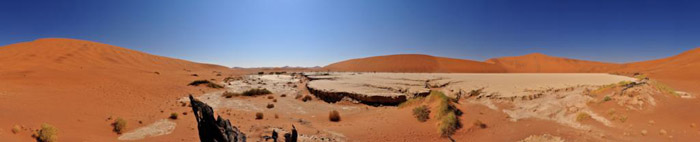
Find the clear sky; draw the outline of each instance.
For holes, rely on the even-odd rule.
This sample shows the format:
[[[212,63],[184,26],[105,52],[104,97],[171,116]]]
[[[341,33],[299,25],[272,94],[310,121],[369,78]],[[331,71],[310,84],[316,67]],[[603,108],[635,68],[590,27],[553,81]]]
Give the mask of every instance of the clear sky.
[[[44,1],[28,0],[3,0],[0,4],[0,45],[8,44],[48,37],[74,38],[95,41],[115,45],[158,55],[229,66],[249,67],[274,66],[322,66],[338,61],[354,58],[380,55],[416,53],[475,60],[483,60],[494,57],[523,55],[534,52],[580,59],[614,62],[630,62],[670,56],[700,46],[700,2],[696,0],[453,0],[446,1],[438,0],[251,0],[247,1],[225,0],[218,1],[202,0],[164,0],[158,1],[136,0],[113,0],[109,1],[91,0],[48,0]]]

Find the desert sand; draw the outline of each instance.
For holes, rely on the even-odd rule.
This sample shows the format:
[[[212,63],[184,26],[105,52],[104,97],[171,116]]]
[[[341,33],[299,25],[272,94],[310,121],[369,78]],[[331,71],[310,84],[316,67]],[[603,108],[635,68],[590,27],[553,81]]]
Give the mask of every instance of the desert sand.
[[[463,125],[449,137],[457,141],[535,141],[540,140],[563,141],[696,141],[700,139],[700,108],[700,102],[695,96],[699,94],[700,48],[671,57],[643,62],[617,64],[579,60],[535,54],[518,57],[495,58],[485,62],[420,55],[395,55],[349,60],[329,65],[320,69],[286,68],[262,69],[229,68],[217,65],[199,63],[149,54],[111,45],[75,39],[47,38],[0,47],[0,137],[0,141],[34,141],[31,135],[43,122],[58,127],[58,141],[198,141],[197,124],[185,99],[190,94],[214,107],[217,115],[227,119],[248,135],[248,141],[260,141],[272,131],[283,132],[290,130],[293,124],[299,131],[301,141],[450,141],[437,132],[441,120],[435,116],[440,103],[418,96],[408,96],[404,99],[415,102],[401,105],[368,105],[352,98],[343,98],[335,103],[322,100],[310,91],[308,87],[321,86],[348,85],[332,81],[340,77],[355,76],[356,81],[377,85],[392,84],[406,92],[441,91],[453,100],[454,109],[461,111],[457,119]],[[266,95],[223,97],[224,92],[240,93],[253,88],[264,88],[272,92]],[[432,113],[425,122],[417,121],[412,109],[422,105],[430,106]],[[112,131],[111,123],[118,118],[124,118],[128,123],[125,133],[119,134]],[[348,72],[314,78],[299,73],[311,71],[318,73],[342,71]],[[205,85],[189,86],[194,80],[208,80],[223,87],[210,88]],[[329,112],[334,110],[340,113],[341,119],[337,122],[329,121]],[[659,84],[664,84],[676,90],[661,89]],[[262,113],[264,117],[256,120],[255,113]],[[178,114],[177,119],[170,119],[171,113]],[[362,93],[370,90],[355,86]],[[452,74],[448,73],[489,73],[485,74]],[[17,133],[11,131],[15,126],[21,129]],[[270,71],[287,73],[269,75]],[[687,98],[675,93],[688,93]],[[634,73],[650,77],[645,79]],[[529,73],[558,73],[554,74],[533,74]],[[392,91],[389,95],[401,95]]]

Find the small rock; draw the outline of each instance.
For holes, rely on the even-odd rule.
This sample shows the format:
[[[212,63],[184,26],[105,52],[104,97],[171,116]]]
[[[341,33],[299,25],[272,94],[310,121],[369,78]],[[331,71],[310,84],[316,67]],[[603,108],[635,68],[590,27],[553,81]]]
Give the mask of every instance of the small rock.
[[[671,139],[673,139],[675,137],[671,136],[667,136]]]
[[[653,120],[649,120],[648,123],[650,125],[654,125],[655,123],[655,121]]]
[[[647,135],[648,131],[646,130],[642,130],[641,133],[642,137],[643,136]]]
[[[695,128],[696,127],[696,123],[691,123],[690,126],[691,128]]]
[[[668,132],[664,129],[660,129],[662,130],[659,130],[659,134],[662,135],[666,135],[667,133]]]

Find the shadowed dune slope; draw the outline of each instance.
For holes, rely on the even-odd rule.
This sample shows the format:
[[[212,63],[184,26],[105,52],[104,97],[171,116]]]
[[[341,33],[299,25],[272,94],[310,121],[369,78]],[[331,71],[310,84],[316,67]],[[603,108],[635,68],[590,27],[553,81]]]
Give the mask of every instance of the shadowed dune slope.
[[[463,72],[486,73],[506,72],[503,68],[495,65],[476,61],[438,57],[426,55],[410,54],[403,54],[401,55],[393,55],[369,57],[367,58],[353,59],[331,64],[323,68],[324,70],[337,71],[342,71],[379,72]]]

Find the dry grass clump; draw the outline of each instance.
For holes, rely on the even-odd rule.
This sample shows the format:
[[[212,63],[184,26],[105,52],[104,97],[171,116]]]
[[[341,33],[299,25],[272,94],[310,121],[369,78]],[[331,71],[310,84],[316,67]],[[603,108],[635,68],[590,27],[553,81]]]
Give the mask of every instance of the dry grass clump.
[[[274,104],[267,104],[266,108],[267,107],[269,109],[270,109],[274,108]]]
[[[407,106],[409,106],[423,102],[423,101],[425,98],[426,97],[422,97],[418,96],[420,97],[415,97],[407,100],[398,105],[399,108],[403,108]]]
[[[43,142],[56,142],[58,138],[57,133],[58,135],[58,129],[51,125],[45,123],[41,125],[41,129],[39,130],[37,135],[36,137],[38,141]]]
[[[612,98],[610,96],[606,96],[603,98],[603,102],[606,102],[612,100]]]
[[[339,122],[340,120],[340,116],[338,111],[334,110],[330,112],[329,115],[329,120],[333,122]]]
[[[122,134],[126,129],[127,121],[121,118],[117,118],[112,124],[113,128],[113,131],[117,133],[118,134]]]
[[[443,116],[443,117],[440,122],[438,127],[440,128],[438,130],[442,137],[448,137],[456,132],[456,130],[460,128],[461,126],[460,122],[455,113],[450,113],[446,115],[448,116]]]
[[[230,98],[239,96],[242,94],[231,92],[226,91],[222,93],[222,96],[226,98]]]
[[[260,95],[273,94],[270,91],[264,88],[254,88],[243,92],[242,95],[247,96],[255,96]]]
[[[258,120],[263,119],[263,113],[261,112],[257,112],[255,115],[255,119]]]
[[[675,91],[676,90],[664,84],[657,81],[653,81],[651,84],[658,90],[664,93],[670,94],[676,96],[681,96]]]
[[[274,99],[274,96],[267,96],[267,99]]]
[[[16,125],[15,124],[11,130],[13,134],[15,134],[19,133],[21,129],[20,130],[20,126]]]
[[[281,94],[280,97],[286,97],[286,94]]]
[[[174,112],[170,114],[169,118],[175,120],[178,118],[178,114]]]
[[[424,105],[417,107],[413,109],[413,115],[417,118],[419,122],[424,122],[428,120],[430,116],[430,108],[428,106]]]
[[[233,81],[237,79],[235,78],[230,76],[223,79],[223,81],[227,83]]]
[[[580,122],[581,121],[587,120],[588,119],[592,117],[587,113],[581,112],[577,114],[576,120]]]
[[[215,83],[210,83],[206,85],[208,86],[206,87],[213,88],[225,88],[223,86]]]

